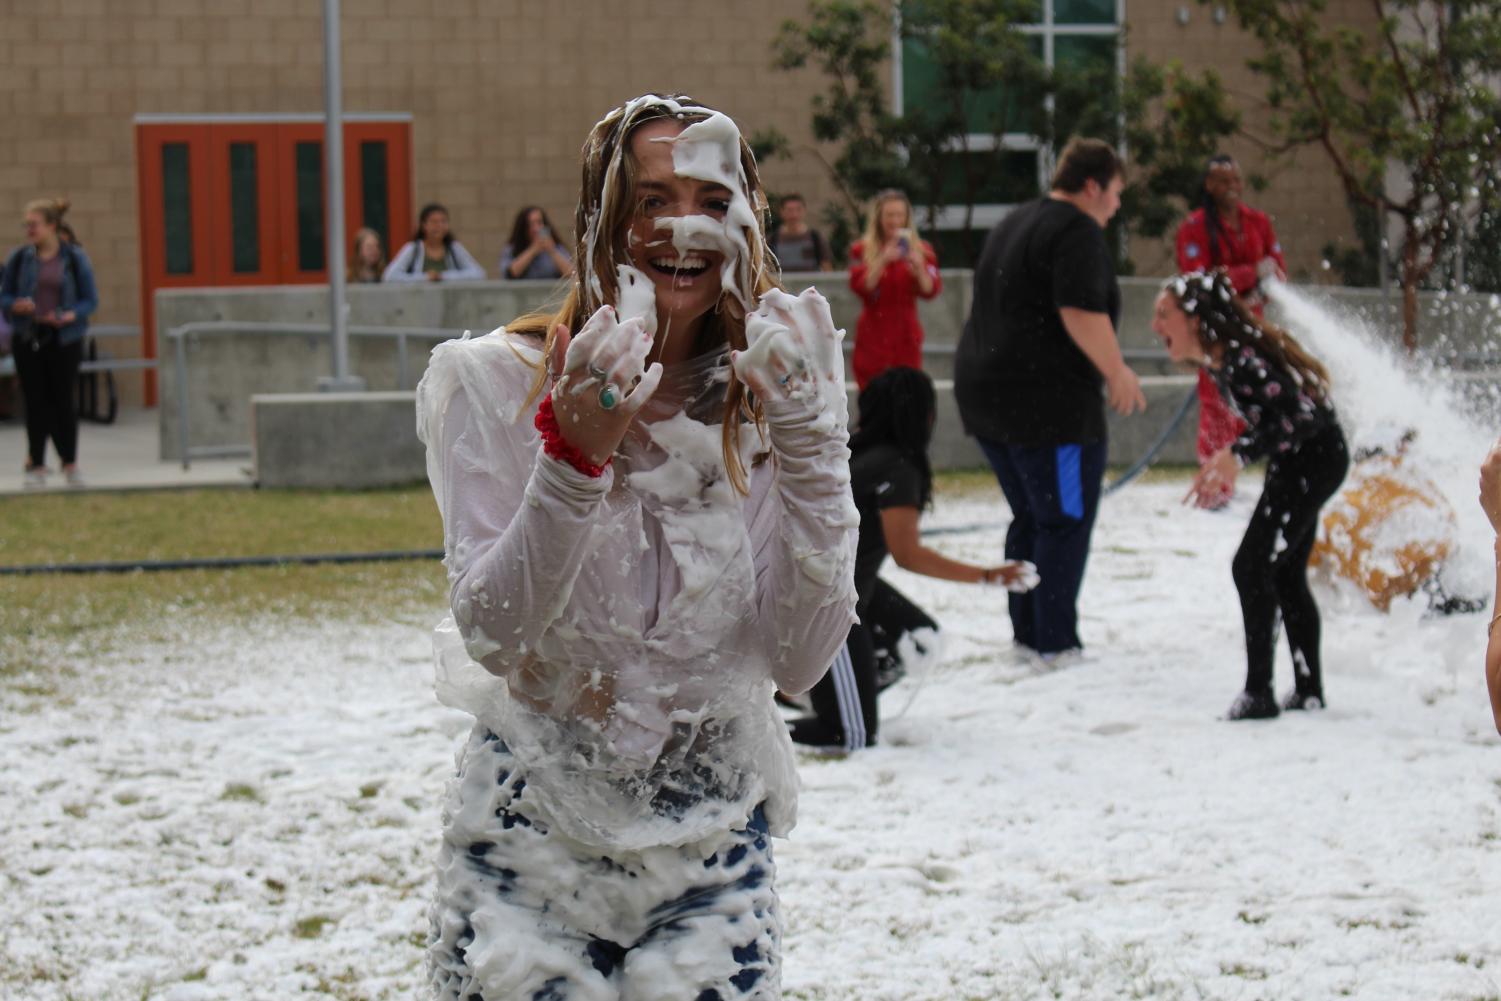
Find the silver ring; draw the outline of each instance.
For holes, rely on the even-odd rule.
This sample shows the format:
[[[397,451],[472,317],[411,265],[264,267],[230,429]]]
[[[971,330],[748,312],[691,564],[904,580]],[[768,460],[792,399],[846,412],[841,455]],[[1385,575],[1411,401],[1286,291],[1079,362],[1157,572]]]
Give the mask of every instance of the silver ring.
[[[601,409],[608,411],[613,409],[620,403],[619,388],[614,383],[610,382],[604,385],[598,394],[598,402]]]
[[[586,366],[589,376],[598,381],[603,382],[607,379],[608,373],[603,369],[591,362]]]

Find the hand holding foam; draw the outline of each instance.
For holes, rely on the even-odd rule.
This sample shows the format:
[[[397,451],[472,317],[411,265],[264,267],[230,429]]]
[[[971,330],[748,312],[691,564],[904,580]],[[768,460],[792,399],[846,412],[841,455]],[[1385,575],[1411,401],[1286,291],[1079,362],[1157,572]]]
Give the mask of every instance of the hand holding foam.
[[[819,411],[829,413],[842,425],[847,417],[847,399],[844,391],[842,342],[845,332],[835,327],[827,300],[812,287],[795,297],[776,288],[765,293],[757,309],[746,318],[747,349],[731,355],[735,374],[763,400],[791,399],[804,401]]]
[[[563,372],[553,385],[553,404],[563,438],[592,462],[603,465],[613,455],[635,415],[654,393],[663,371],[659,362],[645,369],[645,362],[654,340],[642,315],[621,321],[613,306],[603,306],[594,313],[577,335],[571,336],[563,325],[556,328],[548,366],[554,372]]]

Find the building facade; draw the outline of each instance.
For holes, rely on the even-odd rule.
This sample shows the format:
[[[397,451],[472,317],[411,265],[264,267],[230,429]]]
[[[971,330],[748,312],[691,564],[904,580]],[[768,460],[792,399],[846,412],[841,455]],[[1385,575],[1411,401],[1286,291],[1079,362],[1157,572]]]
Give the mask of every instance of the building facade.
[[[150,290],[166,282],[209,284],[318,280],[321,207],[318,115],[323,105],[322,5],[308,0],[259,0],[251,6],[216,0],[53,0],[45,6],[0,0],[0,94],[8,124],[0,171],[0,209],[17,219],[31,198],[61,196],[71,200],[70,220],[95,263],[101,289],[100,323],[140,325]],[[647,91],[683,91],[732,115],[747,135],[773,126],[791,138],[791,155],[762,165],[769,188],[803,193],[816,213],[835,191],[810,125],[809,97],[826,86],[814,70],[782,71],[772,67],[771,44],[782,21],[806,16],[806,0],[736,2],[529,0],[343,0],[344,110],[367,132],[346,133],[346,175],[364,187],[345,202],[350,227],[378,220],[391,252],[412,234],[415,207],[434,200],[449,207],[455,233],[493,275],[515,213],[528,204],[542,205],[562,231],[572,232],[580,142],[596,120],[628,98]],[[1218,69],[1234,95],[1250,102],[1260,90],[1243,65],[1254,45],[1210,7],[1169,0],[1044,0],[1036,41],[1049,60],[1146,58]],[[1318,279],[1321,248],[1332,239],[1351,240],[1351,221],[1336,180],[1317,150],[1306,150],[1266,171],[1254,147],[1231,145],[1250,171],[1269,172],[1270,186],[1250,199],[1274,216],[1296,278]],[[980,222],[1046,175],[1034,141],[1021,134],[1004,139],[1017,155],[1009,182]],[[894,41],[890,81],[894,106],[922,97],[920,57]],[[1165,273],[1172,268],[1170,245],[1138,242],[1130,249],[1139,274]],[[130,340],[109,345],[120,356],[136,355],[151,345]],[[140,379],[122,379],[126,402],[141,399]],[[1332,0],[1331,11],[1357,17],[1354,0]]]

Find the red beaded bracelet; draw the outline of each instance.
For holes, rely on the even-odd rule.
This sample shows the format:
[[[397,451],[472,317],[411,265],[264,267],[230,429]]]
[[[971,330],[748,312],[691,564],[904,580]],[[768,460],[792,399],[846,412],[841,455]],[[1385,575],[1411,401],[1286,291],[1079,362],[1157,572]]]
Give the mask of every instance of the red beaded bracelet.
[[[596,478],[602,476],[613,460],[613,457],[602,464],[596,464],[589,461],[581,451],[564,439],[554,409],[550,392],[542,401],[534,420],[534,425],[541,434],[544,452],[555,459],[566,462],[582,474]]]

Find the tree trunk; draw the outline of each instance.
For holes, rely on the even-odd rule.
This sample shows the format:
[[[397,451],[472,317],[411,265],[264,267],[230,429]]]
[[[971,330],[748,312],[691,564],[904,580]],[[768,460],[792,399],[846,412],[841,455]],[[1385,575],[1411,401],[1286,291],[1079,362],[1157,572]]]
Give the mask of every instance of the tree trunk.
[[[1402,344],[1408,355],[1415,354],[1417,346],[1418,304],[1418,286],[1422,278],[1418,265],[1418,251],[1416,240],[1409,235],[1404,241],[1401,279],[1403,302],[1402,314],[1403,326]]]

